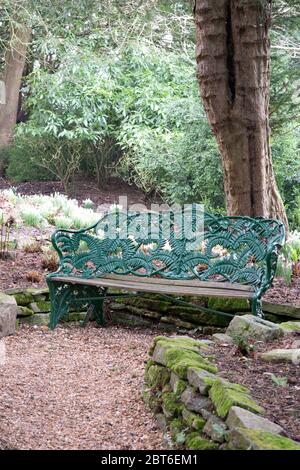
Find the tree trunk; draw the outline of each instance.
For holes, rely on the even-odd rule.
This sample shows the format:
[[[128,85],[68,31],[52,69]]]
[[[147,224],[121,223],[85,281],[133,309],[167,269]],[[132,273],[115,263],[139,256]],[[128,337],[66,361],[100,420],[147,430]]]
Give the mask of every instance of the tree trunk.
[[[272,0],[195,0],[194,9],[196,28],[196,55],[201,96],[208,119],[218,143],[222,158],[227,209],[228,215],[241,215],[271,217],[280,219],[287,225],[286,213],[274,177],[269,139],[269,81],[270,45],[269,34]]]
[[[5,102],[0,104],[0,147],[7,146],[11,141],[13,134],[13,130],[17,120],[19,96],[23,72],[26,61],[27,48],[31,38],[31,31],[24,26],[21,25],[12,31],[10,42],[5,55],[5,67],[3,79],[5,87]]]

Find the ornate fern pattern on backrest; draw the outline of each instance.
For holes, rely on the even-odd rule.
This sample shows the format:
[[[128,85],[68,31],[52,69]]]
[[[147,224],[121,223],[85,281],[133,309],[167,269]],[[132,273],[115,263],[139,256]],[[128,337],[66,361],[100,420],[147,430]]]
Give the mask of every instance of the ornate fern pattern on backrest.
[[[177,234],[175,223],[170,225],[170,231],[167,237],[163,233],[160,219],[155,219],[157,223],[153,223],[152,213],[148,212],[141,217],[141,213],[125,214],[120,213],[117,222],[115,214],[107,214],[94,226],[87,230],[75,231],[57,230],[52,237],[53,244],[60,256],[59,274],[80,276],[85,278],[100,277],[108,273],[131,275],[147,277],[155,276],[170,279],[188,279],[211,280],[251,285],[257,290],[264,284],[271,282],[275,272],[278,250],[284,242],[285,234],[283,225],[278,221],[270,219],[241,217],[230,217],[205,214],[202,237],[197,245],[197,237],[187,239],[184,234]],[[190,242],[194,243],[193,250],[190,249]],[[134,225],[134,237],[130,232]],[[174,220],[173,213],[170,220]]]

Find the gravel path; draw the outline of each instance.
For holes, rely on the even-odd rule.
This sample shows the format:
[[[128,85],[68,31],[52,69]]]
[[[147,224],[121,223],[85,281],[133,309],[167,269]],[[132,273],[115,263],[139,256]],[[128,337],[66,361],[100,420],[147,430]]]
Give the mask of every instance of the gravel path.
[[[59,327],[53,332],[40,328],[22,327],[16,335],[5,339],[7,358],[5,365],[0,365],[0,439],[8,448],[27,449],[164,449],[163,436],[155,420],[148,411],[141,398],[141,392],[144,370],[144,362],[147,358],[147,353],[155,333],[143,330],[109,327],[102,329],[89,326],[84,329],[77,326]]]

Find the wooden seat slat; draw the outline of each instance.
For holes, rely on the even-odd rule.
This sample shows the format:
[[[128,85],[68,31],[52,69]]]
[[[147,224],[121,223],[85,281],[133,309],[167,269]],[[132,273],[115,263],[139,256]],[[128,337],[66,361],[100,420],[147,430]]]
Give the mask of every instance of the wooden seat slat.
[[[106,274],[103,278],[108,279],[120,280],[147,283],[166,285],[203,287],[207,288],[228,289],[242,291],[253,292],[252,286],[235,283],[211,281],[202,281],[195,279],[186,280],[184,279],[180,279],[176,280],[156,277],[144,277],[129,275],[110,274]]]
[[[115,288],[119,288],[131,291],[138,291],[178,295],[206,296],[219,297],[236,297],[249,299],[253,297],[253,292],[243,290],[231,289],[227,287],[222,289],[221,287],[217,288],[213,287],[209,288],[205,282],[203,286],[197,286],[171,285],[166,285],[166,284],[138,282],[133,281],[117,280],[106,278],[86,279],[74,277],[60,276],[56,277],[52,277],[52,281],[58,281],[73,284],[78,284],[94,286],[99,286]]]

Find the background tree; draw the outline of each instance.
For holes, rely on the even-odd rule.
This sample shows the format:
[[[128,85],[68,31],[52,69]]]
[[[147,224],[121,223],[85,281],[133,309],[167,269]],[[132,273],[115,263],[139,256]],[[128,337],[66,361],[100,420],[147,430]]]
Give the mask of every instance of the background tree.
[[[31,30],[24,25],[20,24],[16,24],[14,28],[12,26],[10,42],[5,54],[5,66],[2,79],[4,84],[5,92],[5,101],[0,104],[0,147],[8,145],[12,139],[14,127],[17,121],[19,102],[19,95],[22,78],[25,65],[28,46],[31,38]]]
[[[269,109],[270,51],[271,0],[196,0],[194,9],[196,28],[196,55],[198,67],[198,76],[202,98],[207,116],[218,143],[222,159],[224,174],[224,184],[228,213],[234,216],[238,214],[279,218],[288,224],[283,203],[278,191],[273,169],[270,146]]]
[[[26,2],[3,0],[0,6],[0,11],[2,23],[2,27],[0,33],[0,76],[5,92],[4,100],[0,104],[0,151],[2,152],[4,148],[8,146],[12,140],[14,127],[16,124],[19,107],[20,89],[29,45],[31,38],[31,30],[26,21],[26,15],[23,15],[23,7],[26,7]],[[0,175],[3,171],[3,166],[0,160]]]

